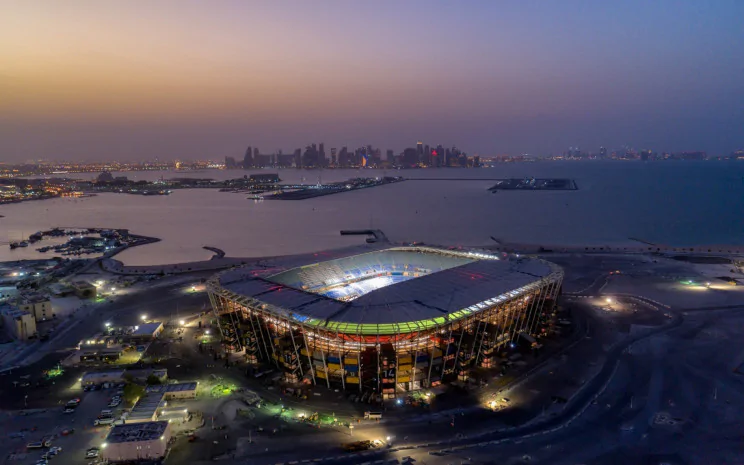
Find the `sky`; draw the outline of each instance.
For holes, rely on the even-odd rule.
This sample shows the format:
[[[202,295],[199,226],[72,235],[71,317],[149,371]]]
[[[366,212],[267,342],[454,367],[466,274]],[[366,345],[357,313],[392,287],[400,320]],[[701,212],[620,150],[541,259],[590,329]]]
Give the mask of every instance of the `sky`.
[[[323,142],[330,147],[371,145],[400,152],[420,140],[432,145],[456,146],[472,154],[558,154],[570,146],[596,152],[601,145],[615,150],[623,146],[660,151],[703,150],[716,155],[744,148],[744,2],[740,0],[669,0],[580,1],[568,0],[360,1],[322,0],[168,1],[0,0],[0,163],[39,159],[66,160],[221,159],[226,156],[240,157],[249,145],[268,153]]]

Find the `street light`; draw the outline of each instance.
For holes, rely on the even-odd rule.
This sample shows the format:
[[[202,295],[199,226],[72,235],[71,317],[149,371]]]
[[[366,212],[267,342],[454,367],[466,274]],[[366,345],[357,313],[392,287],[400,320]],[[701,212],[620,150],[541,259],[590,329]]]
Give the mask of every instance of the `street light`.
[[[210,334],[210,330],[207,329],[205,332],[206,335],[209,335]]]
[[[180,326],[184,326],[185,325],[185,321],[184,320],[180,320],[179,322]]]
[[[142,321],[146,321],[147,320],[147,316],[148,315],[145,314],[141,315],[141,319]]]
[[[613,302],[612,298],[611,297],[607,297],[606,300],[606,301],[608,304],[612,304]]]
[[[111,323],[109,322],[107,322],[104,324],[106,328],[109,328],[111,325]]]

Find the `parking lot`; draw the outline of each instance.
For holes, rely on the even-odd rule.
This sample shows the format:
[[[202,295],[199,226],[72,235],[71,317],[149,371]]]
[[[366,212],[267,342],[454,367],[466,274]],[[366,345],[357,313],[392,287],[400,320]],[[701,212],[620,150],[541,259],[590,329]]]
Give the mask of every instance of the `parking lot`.
[[[59,407],[8,413],[1,419],[2,429],[8,439],[9,462],[25,465],[37,463],[50,448],[28,449],[28,445],[37,442],[46,442],[48,446],[61,448],[61,452],[53,458],[55,464],[61,465],[82,463],[86,459],[85,451],[93,447],[101,447],[110,427],[106,425],[95,425],[96,421],[104,410],[111,410],[110,418],[118,418],[121,414],[124,406],[110,407],[110,401],[116,390],[112,389],[87,392],[80,390],[71,399],[81,399],[77,407],[69,408],[67,403],[60,402]],[[92,457],[88,462],[95,461]]]

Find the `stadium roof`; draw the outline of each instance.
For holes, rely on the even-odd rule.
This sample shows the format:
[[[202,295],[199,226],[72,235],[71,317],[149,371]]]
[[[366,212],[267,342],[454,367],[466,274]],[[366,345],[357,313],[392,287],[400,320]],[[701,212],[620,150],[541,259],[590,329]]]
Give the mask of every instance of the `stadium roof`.
[[[405,248],[391,248],[335,260],[317,263],[294,269],[282,269],[282,259],[272,261],[273,270],[282,272],[265,277],[254,274],[251,267],[237,269],[220,275],[220,284],[234,299],[243,297],[255,300],[251,305],[266,304],[266,310],[308,325],[324,327],[329,330],[350,333],[388,334],[421,330],[447,323],[501,302],[512,299],[540,285],[541,279],[559,271],[558,267],[545,261],[533,259],[499,260],[494,256],[465,252],[456,252],[443,249],[409,247]],[[331,268],[336,273],[343,264],[375,266],[393,258],[399,263],[409,262],[423,268],[437,261],[441,270],[373,290],[347,303],[297,288],[289,285],[304,270],[323,271],[324,267]],[[341,267],[341,281],[347,271]]]

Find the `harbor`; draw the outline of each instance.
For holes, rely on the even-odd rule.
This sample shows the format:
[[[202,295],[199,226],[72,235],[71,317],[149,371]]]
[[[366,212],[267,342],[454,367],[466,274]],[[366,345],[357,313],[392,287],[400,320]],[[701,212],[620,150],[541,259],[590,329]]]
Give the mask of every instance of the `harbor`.
[[[327,184],[307,185],[291,185],[275,186],[275,192],[263,197],[263,199],[272,200],[304,200],[328,195],[381,186],[401,182],[405,179],[401,177],[383,177],[381,178],[356,178],[341,182]]]
[[[99,256],[109,252],[135,245],[140,245],[146,239],[151,242],[152,239],[129,234],[128,230],[122,229],[80,228],[61,228],[57,227],[37,232],[20,241],[8,243],[10,249],[26,248],[43,241],[48,241],[52,243],[36,248],[36,252],[45,253],[51,252],[56,255],[80,257],[84,255],[89,256]]]

